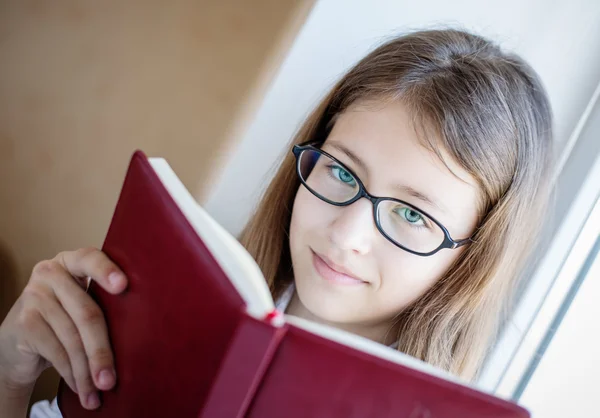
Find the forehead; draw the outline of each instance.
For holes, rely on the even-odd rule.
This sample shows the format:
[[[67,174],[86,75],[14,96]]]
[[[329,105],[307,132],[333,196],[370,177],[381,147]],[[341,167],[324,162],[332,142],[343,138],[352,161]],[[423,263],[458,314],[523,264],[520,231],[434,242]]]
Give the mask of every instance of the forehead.
[[[335,124],[323,147],[337,157],[359,175],[371,193],[382,196],[406,197],[397,195],[394,191],[398,185],[411,188],[429,196],[448,209],[449,215],[459,217],[466,212],[476,214],[478,205],[478,189],[476,180],[442,150],[443,161],[432,151],[424,147],[414,128],[411,116],[404,105],[399,102],[355,104],[336,118]],[[336,143],[348,148],[364,162],[366,170],[361,169],[334,146]]]

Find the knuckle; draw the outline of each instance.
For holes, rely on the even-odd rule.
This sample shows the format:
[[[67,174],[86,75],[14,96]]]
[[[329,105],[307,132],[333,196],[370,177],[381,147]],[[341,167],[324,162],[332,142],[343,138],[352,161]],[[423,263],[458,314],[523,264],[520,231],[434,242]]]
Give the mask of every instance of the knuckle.
[[[43,300],[47,299],[50,296],[47,289],[43,286],[38,284],[33,283],[29,283],[23,290],[23,297],[25,300],[25,306],[27,307],[32,306],[40,308],[39,307]]]
[[[101,347],[94,350],[90,358],[90,361],[95,364],[100,366],[100,367],[112,364],[113,358],[112,353],[110,349],[106,347]]]
[[[34,267],[32,273],[32,278],[42,278],[48,276],[52,274],[56,271],[58,267],[57,263],[53,260],[44,260],[37,263]]]
[[[89,246],[91,247],[84,247],[79,249],[75,251],[76,258],[79,259],[84,259],[94,255],[95,254],[99,251],[97,248],[93,247]]]
[[[61,348],[57,350],[53,353],[52,358],[48,359],[49,360],[55,365],[57,365],[62,368],[60,369],[66,370],[70,370],[70,359],[68,354],[67,351]]]
[[[99,307],[93,303],[84,303],[80,309],[80,316],[82,320],[86,323],[96,323],[104,319],[103,314]]]
[[[18,327],[22,329],[28,333],[34,333],[37,329],[39,325],[40,320],[40,316],[38,312],[32,309],[23,309],[19,314],[16,321]]]
[[[69,329],[65,330],[65,340],[66,338],[65,344],[69,350],[76,350],[83,351],[84,347],[83,341],[81,335],[77,330],[75,326],[70,326]]]

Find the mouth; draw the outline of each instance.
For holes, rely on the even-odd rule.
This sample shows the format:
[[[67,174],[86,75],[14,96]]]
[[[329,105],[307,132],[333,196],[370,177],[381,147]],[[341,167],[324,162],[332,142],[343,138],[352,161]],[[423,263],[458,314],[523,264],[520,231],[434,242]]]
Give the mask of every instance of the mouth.
[[[311,249],[313,261],[313,265],[318,274],[325,280],[332,283],[344,285],[354,286],[367,285],[367,282],[347,273],[347,270],[340,266],[336,265],[325,257],[316,253]]]

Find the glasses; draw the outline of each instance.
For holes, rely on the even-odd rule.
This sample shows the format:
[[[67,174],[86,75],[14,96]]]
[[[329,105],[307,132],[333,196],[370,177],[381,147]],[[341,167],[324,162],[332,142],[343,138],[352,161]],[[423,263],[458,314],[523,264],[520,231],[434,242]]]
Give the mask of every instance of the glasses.
[[[301,182],[313,195],[330,204],[337,206],[348,206],[363,197],[368,199],[373,205],[373,214],[376,226],[382,235],[399,248],[419,256],[430,256],[444,248],[454,249],[471,242],[470,238],[456,241],[452,239],[447,229],[439,222],[422,210],[408,203],[398,199],[386,197],[377,197],[370,194],[357,176],[334,157],[311,144],[307,143],[293,146],[293,153],[297,159],[296,170]]]

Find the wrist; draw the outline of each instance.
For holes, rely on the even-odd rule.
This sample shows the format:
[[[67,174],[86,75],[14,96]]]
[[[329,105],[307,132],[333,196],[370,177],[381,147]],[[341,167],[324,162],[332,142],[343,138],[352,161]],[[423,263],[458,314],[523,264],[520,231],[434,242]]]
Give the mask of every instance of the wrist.
[[[0,364],[0,393],[3,398],[7,398],[17,399],[25,397],[29,399],[35,385],[35,381],[29,384],[20,384],[12,381],[4,371]]]
[[[29,403],[34,387],[34,383],[29,385],[17,385],[10,381],[5,374],[0,371],[0,404],[2,407],[3,416],[10,418],[22,418],[26,417]]]

